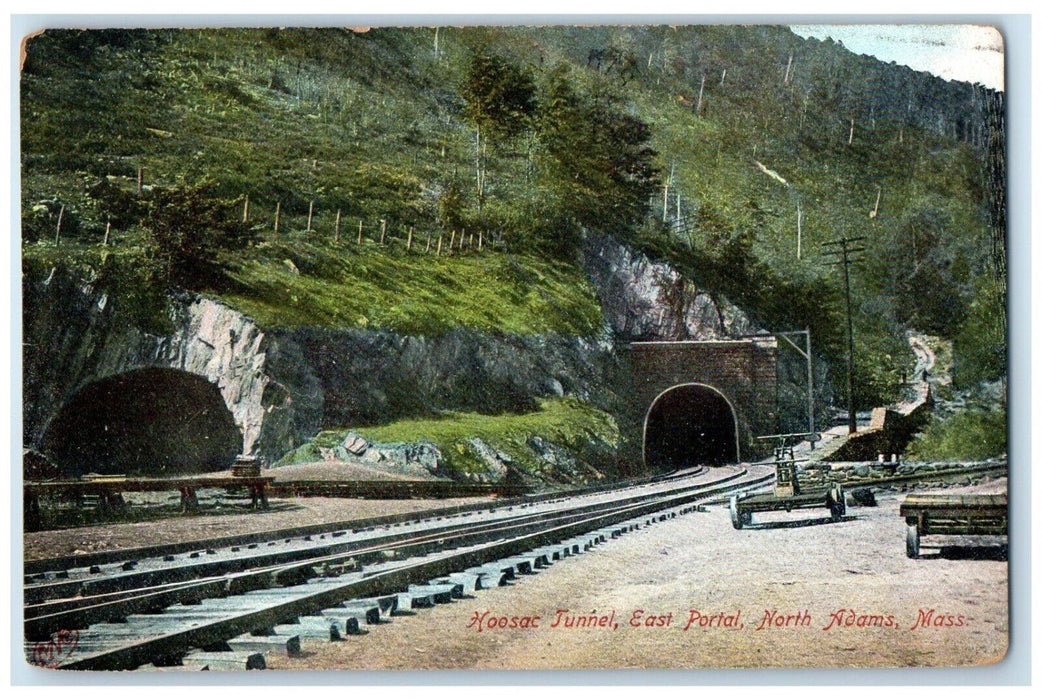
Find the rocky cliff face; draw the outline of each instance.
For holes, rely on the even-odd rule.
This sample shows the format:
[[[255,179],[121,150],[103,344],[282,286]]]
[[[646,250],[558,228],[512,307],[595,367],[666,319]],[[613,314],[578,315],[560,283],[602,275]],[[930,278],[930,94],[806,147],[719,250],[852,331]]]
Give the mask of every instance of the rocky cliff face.
[[[23,278],[24,386],[24,415],[23,438],[27,445],[38,445],[61,407],[78,391],[99,380],[142,368],[167,368],[206,378],[217,386],[243,436],[243,453],[251,453],[276,426],[287,421],[283,414],[292,410],[290,394],[267,369],[267,337],[252,320],[213,300],[194,296],[174,299],[171,304],[172,334],[163,336],[147,333],[131,324],[108,295],[56,269],[43,280],[27,272]]]
[[[724,299],[698,288],[667,263],[653,261],[643,254],[606,235],[588,232],[583,241],[581,262],[600,299],[605,320],[614,330],[618,338],[625,341],[720,340],[760,332],[744,313]]]
[[[666,264],[655,263],[610,237],[590,234],[582,252],[582,262],[601,299],[605,320],[604,333],[592,339],[557,336],[493,336],[462,328],[436,337],[419,337],[362,329],[260,329],[251,319],[211,299],[188,294],[171,300],[172,334],[160,336],[144,332],[129,322],[107,295],[57,270],[45,277],[27,271],[23,279],[25,348],[24,395],[24,442],[38,447],[56,415],[75,393],[102,379],[143,368],[168,368],[203,377],[217,386],[243,437],[242,452],[275,459],[322,428],[373,424],[446,410],[492,413],[532,409],[535,397],[571,395],[613,413],[620,379],[615,340],[720,339],[756,330],[742,311],[697,289]]]

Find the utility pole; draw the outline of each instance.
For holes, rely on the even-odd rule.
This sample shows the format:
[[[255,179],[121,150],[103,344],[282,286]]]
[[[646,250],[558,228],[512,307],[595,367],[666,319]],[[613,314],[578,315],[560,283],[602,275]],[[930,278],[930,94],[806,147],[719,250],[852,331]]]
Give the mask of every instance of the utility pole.
[[[853,254],[867,250],[863,247],[851,247],[857,243],[865,240],[865,236],[855,237],[845,237],[824,243],[826,255],[838,258],[826,264],[833,265],[842,265],[844,278],[848,339],[847,368],[847,382],[849,433],[857,433],[857,421],[853,396],[853,330],[851,305],[849,269],[851,263],[857,261],[850,258]]]

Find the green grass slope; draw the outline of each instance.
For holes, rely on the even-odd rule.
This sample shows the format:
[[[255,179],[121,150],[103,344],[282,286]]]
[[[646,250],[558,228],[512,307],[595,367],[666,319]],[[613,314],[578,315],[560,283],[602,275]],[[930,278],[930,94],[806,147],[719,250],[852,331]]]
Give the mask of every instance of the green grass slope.
[[[568,247],[580,226],[597,226],[676,266],[697,282],[734,300],[770,329],[812,328],[817,353],[835,363],[845,356],[840,275],[821,243],[842,236],[864,236],[852,273],[859,401],[864,406],[891,398],[910,359],[900,335],[906,326],[961,340],[955,358],[990,358],[985,372],[968,370],[974,380],[1004,373],[1004,316],[1003,251],[991,183],[994,128],[987,115],[995,97],[973,86],[950,85],[773,27],[714,27],[313,29],[50,32],[31,40],[21,82],[23,254],[30,264],[59,260],[89,268],[116,287],[128,279],[164,279],[164,249],[149,238],[149,191],[207,181],[234,219],[250,201],[249,243],[220,250],[220,276],[199,286],[270,325],[366,326],[427,333],[463,325],[490,331],[591,334],[600,322],[596,301]],[[483,113],[465,99],[476,55],[496,57],[511,82]],[[444,257],[402,249],[410,228],[420,242],[461,229],[482,232],[493,245]],[[98,246],[111,222],[110,247],[135,252],[139,265],[105,266]],[[641,217],[614,218],[611,204],[618,193],[648,195]],[[557,140],[576,137],[575,163],[554,161]],[[620,161],[605,138],[618,138],[633,149]],[[593,128],[608,123],[634,119],[622,134]],[[390,244],[376,246],[382,219]],[[339,211],[343,236],[332,240]],[[557,101],[563,93],[586,110]],[[55,251],[57,217],[64,231]],[[354,241],[361,220],[366,242]]]

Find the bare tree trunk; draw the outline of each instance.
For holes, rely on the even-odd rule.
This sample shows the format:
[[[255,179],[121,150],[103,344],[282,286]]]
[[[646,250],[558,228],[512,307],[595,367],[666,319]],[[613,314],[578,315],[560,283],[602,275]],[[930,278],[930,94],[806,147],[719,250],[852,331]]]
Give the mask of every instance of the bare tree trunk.
[[[56,227],[55,244],[57,247],[60,243],[60,239],[61,227],[65,209],[65,205],[62,204],[60,209]]]
[[[798,260],[802,258],[802,210],[800,201],[798,198],[796,203],[797,209],[797,258]]]

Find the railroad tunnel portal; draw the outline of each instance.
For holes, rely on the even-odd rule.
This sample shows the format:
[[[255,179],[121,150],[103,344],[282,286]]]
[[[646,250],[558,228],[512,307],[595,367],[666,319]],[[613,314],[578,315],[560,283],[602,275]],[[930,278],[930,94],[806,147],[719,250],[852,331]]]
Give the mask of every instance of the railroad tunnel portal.
[[[146,368],[107,377],[84,385],[64,404],[47,429],[40,449],[53,459],[65,476],[78,476],[87,473],[163,476],[211,472],[228,468],[242,449],[243,437],[218,387],[202,376],[179,370],[163,368]]]
[[[739,462],[738,424],[734,410],[725,397],[714,388],[701,384],[686,384],[672,387],[658,396],[648,409],[644,425],[643,453],[645,464],[664,470],[678,469],[704,465],[719,465]]]
[[[626,462],[643,465],[643,470],[664,471],[687,466],[728,464],[745,459],[758,459],[769,451],[755,436],[777,433],[777,340],[772,336],[758,336],[750,338],[732,340],[632,342],[626,349],[624,362],[629,380],[623,390],[627,395],[619,419],[622,444],[621,456]]]

